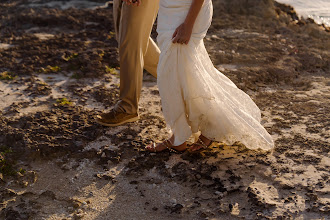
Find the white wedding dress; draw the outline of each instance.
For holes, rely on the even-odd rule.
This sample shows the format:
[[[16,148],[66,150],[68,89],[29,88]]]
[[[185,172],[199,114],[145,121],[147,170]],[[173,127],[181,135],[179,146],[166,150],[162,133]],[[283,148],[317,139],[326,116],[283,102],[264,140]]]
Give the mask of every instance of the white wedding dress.
[[[157,38],[161,53],[157,71],[158,71],[158,77],[157,81],[162,102],[163,113],[166,121],[175,137],[174,145],[178,145],[184,142],[194,133],[200,132],[209,139],[225,143],[231,145],[238,140],[250,149],[257,149],[270,150],[274,145],[272,138],[260,123],[261,118],[261,114],[259,109],[249,96],[241,90],[237,88],[233,82],[214,67],[205,48],[203,40],[211,23],[213,10],[212,0],[205,0],[201,10],[198,15],[193,29],[193,33],[188,45],[172,44],[172,36],[176,28],[184,21],[193,0],[160,0],[160,5],[158,17]]]

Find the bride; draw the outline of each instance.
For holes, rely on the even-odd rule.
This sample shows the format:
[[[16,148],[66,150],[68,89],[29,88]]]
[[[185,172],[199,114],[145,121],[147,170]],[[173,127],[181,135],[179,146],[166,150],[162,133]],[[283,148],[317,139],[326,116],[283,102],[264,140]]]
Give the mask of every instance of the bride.
[[[261,117],[260,110],[248,95],[236,87],[233,82],[214,67],[205,48],[203,40],[211,23],[213,8],[211,0],[160,0],[160,5],[158,17],[157,38],[161,53],[157,71],[158,75],[157,82],[162,102],[163,113],[167,124],[172,132],[172,136],[163,142],[149,144],[146,149],[152,152],[159,152],[169,148],[178,151],[183,151],[188,148],[186,140],[193,134],[200,132],[199,138],[188,150],[193,151],[199,151],[208,147],[216,140],[230,145],[238,140],[250,149],[257,149],[270,150],[274,145],[272,138],[260,123]]]

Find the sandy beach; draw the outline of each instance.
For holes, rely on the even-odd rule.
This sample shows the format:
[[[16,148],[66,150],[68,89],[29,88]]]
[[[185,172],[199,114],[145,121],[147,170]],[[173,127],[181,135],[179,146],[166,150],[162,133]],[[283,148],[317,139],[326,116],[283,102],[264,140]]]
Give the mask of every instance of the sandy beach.
[[[307,19],[300,19],[292,7],[269,0],[214,0],[214,18],[205,40],[206,47],[215,66],[228,77],[241,89],[251,96],[262,111],[262,123],[276,143],[272,152],[252,151],[239,143],[230,146],[220,143],[202,153],[194,154],[187,152],[180,154],[165,152],[155,154],[146,152],[143,147],[153,140],[158,141],[165,140],[169,134],[161,110],[161,102],[155,78],[145,71],[140,104],[140,121],[112,128],[100,126],[94,120],[97,114],[110,109],[119,98],[119,68],[117,44],[113,27],[112,4],[104,0],[74,1],[4,0],[0,4],[0,219],[12,220],[23,219],[122,219],[182,219],[186,220],[203,219],[330,219],[330,186],[329,182],[330,154],[330,28]],[[155,25],[152,37],[156,38]]]

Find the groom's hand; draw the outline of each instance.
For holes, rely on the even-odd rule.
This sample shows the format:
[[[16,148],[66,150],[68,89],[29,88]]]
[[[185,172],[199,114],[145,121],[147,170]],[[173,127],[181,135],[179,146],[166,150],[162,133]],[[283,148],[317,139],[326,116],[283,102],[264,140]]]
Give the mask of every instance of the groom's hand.
[[[142,0],[121,0],[124,2],[128,5],[139,6],[140,5]]]

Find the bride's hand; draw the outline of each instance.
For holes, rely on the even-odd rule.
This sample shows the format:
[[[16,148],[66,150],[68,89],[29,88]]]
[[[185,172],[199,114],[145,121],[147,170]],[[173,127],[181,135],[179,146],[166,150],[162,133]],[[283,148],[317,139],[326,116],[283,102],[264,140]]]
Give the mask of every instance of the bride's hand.
[[[140,5],[142,0],[121,0],[124,2],[128,5],[140,6],[138,5]]]
[[[192,25],[188,25],[184,23],[182,23],[179,27],[178,26],[173,34],[172,39],[172,41],[173,43],[188,44],[192,34],[192,29],[193,29]]]

